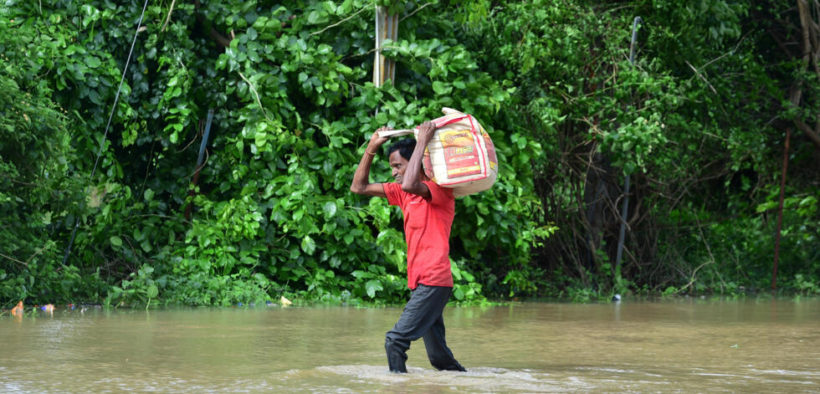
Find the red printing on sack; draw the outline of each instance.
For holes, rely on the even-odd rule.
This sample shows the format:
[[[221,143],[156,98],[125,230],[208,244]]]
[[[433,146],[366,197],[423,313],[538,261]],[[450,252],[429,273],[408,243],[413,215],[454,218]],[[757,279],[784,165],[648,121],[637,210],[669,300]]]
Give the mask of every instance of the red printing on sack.
[[[481,173],[481,168],[479,163],[479,159],[476,154],[477,147],[469,129],[462,129],[460,130],[452,130],[442,131],[440,135],[448,178],[457,178]]]

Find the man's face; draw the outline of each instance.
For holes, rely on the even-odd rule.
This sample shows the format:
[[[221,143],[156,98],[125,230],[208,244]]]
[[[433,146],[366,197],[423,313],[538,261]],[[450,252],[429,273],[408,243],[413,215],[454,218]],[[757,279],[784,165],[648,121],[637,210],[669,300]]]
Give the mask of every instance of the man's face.
[[[395,151],[389,155],[389,162],[392,176],[393,176],[397,183],[401,183],[409,161],[400,155],[399,151]]]

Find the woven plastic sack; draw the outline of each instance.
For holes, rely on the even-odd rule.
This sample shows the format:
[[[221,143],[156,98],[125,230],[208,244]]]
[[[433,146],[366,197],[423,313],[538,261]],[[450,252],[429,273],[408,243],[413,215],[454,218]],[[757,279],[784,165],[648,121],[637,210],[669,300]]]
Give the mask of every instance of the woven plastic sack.
[[[498,162],[493,143],[488,134],[476,119],[472,116],[450,108],[445,108],[441,111],[446,115],[433,120],[437,128],[431,140],[426,147],[423,163],[426,176],[441,186],[452,188],[455,196],[464,196],[487,190],[494,184],[497,178]],[[379,133],[383,136],[392,136],[403,135],[412,133],[417,136],[418,128],[411,130],[390,130]]]

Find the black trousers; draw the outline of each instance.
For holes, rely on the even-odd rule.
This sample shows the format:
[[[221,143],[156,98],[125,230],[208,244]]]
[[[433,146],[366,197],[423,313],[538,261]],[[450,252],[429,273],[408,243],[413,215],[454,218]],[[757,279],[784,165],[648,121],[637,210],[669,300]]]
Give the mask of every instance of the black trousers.
[[[411,297],[394,327],[386,333],[385,347],[389,366],[391,372],[407,372],[405,363],[407,359],[406,352],[409,348],[412,341],[423,337],[430,364],[438,370],[466,371],[455,359],[445,340],[445,329],[442,312],[453,290],[449,287],[428,286],[419,284],[417,288],[411,292]]]

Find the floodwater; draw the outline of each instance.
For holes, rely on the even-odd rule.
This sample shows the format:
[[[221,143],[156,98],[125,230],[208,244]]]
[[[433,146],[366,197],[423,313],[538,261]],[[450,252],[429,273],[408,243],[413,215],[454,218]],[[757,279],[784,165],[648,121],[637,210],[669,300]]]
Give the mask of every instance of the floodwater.
[[[17,319],[6,314],[0,317],[0,392],[109,392],[132,391],[189,392],[559,392],[563,391],[584,392],[820,392],[820,300],[734,301],[685,299],[661,302],[623,302],[615,304],[522,303],[489,307],[448,307],[445,311],[448,344],[468,372],[437,372],[429,366],[422,341],[414,342],[409,352],[408,374],[392,374],[387,371],[382,338],[399,316],[401,308],[291,307],[161,310],[69,311],[59,308],[51,317],[40,312]]]

